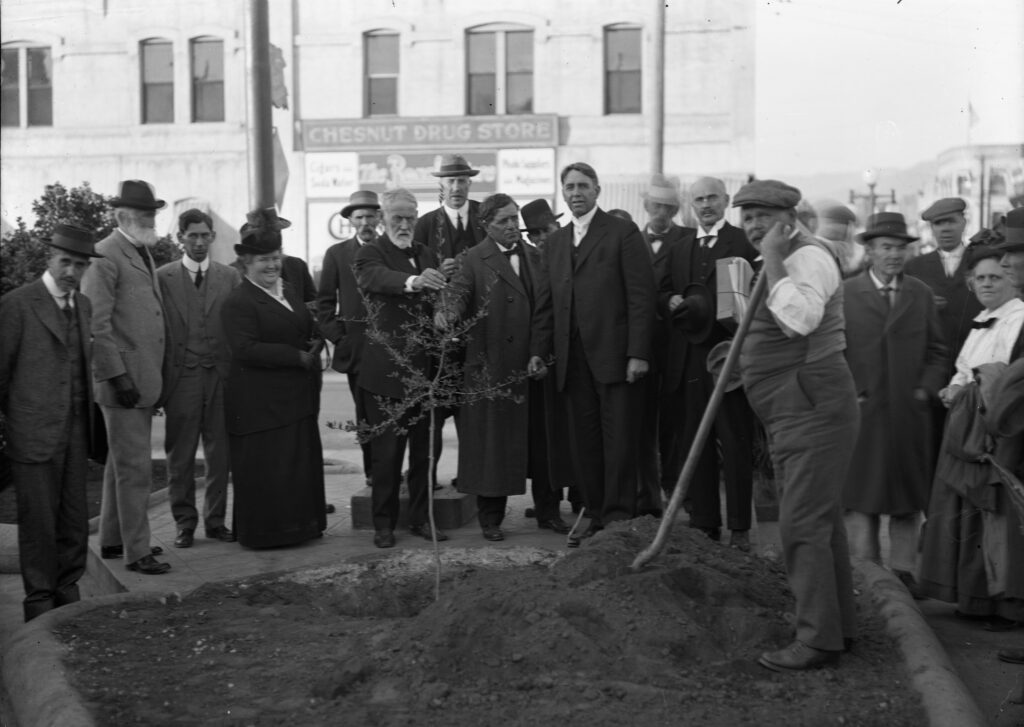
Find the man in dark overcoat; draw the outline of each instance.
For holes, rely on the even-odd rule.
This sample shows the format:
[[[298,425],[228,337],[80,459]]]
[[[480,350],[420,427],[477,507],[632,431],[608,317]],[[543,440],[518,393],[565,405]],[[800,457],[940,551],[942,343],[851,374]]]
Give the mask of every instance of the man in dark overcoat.
[[[921,281],[903,274],[911,243],[918,238],[908,234],[902,214],[885,212],[872,216],[858,241],[862,243],[871,268],[843,283],[847,341],[846,356],[856,386],[862,422],[842,496],[851,556],[882,563],[879,530],[881,514],[889,515],[890,567],[912,592],[915,586],[916,551],[920,514],[928,508],[934,460],[929,403],[947,383],[945,377],[949,357],[931,290]]]
[[[421,336],[433,330],[433,311],[429,293],[444,289],[448,282],[439,270],[436,255],[426,246],[413,242],[413,231],[417,216],[417,202],[408,190],[400,188],[383,193],[381,204],[386,233],[374,242],[363,246],[356,254],[355,269],[357,283],[366,296],[368,313],[368,330],[360,366],[359,385],[366,392],[367,422],[374,430],[371,442],[372,514],[375,531],[374,544],[381,548],[394,547],[394,531],[398,521],[401,471],[407,441],[410,449],[408,477],[410,533],[429,539],[446,540],[447,536],[432,527],[428,521],[430,421],[416,405],[396,418],[394,410],[407,398],[409,377],[429,375],[431,363],[423,346],[410,337],[410,327],[418,328]],[[394,355],[400,351],[402,361]]]
[[[322,334],[335,346],[331,365],[335,371],[346,374],[350,392],[354,402],[357,422],[366,420],[366,404],[362,389],[358,385],[358,373],[361,354],[365,339],[366,314],[362,296],[357,286],[353,267],[356,254],[362,246],[373,242],[378,238],[377,228],[380,218],[380,207],[377,193],[367,190],[358,190],[350,195],[349,203],[341,210],[341,214],[354,228],[353,237],[329,247],[324,258],[317,298],[318,317]],[[371,483],[371,446],[368,441],[361,443],[364,474]]]
[[[23,611],[26,622],[55,607],[80,600],[78,582],[87,567],[88,517],[85,488],[92,404],[90,300],[76,290],[95,253],[93,233],[76,225],[58,224],[52,233],[47,269],[40,279],[9,292],[0,303],[0,407],[6,422],[7,451],[17,498],[19,561],[25,593]]]
[[[564,167],[560,176],[563,196],[573,220],[550,237],[545,246],[554,309],[554,348],[558,389],[566,393],[573,439],[574,479],[583,490],[584,501],[591,520],[583,536],[591,536],[609,523],[635,517],[637,485],[637,433],[641,424],[644,390],[639,384],[648,371],[655,316],[655,293],[649,252],[636,225],[611,216],[596,206],[600,190],[596,171],[587,163],[577,162]]]
[[[707,366],[707,357],[712,348],[733,335],[717,318],[717,260],[736,256],[753,263],[758,255],[743,231],[729,224],[724,217],[730,199],[721,180],[703,177],[690,186],[690,198],[701,229],[686,228],[680,243],[671,249],[663,266],[659,289],[659,307],[665,317],[672,320],[664,382],[673,454],[662,483],[671,492],[689,452],[715,385]],[[690,524],[717,541],[721,534],[720,480],[724,480],[730,545],[748,551],[752,503],[754,414],[741,387],[725,393],[714,421],[714,427],[701,454],[683,504],[690,514]],[[723,456],[720,470],[717,453],[720,443]]]
[[[438,324],[446,329],[463,321],[473,322],[466,334],[463,392],[471,398],[460,410],[459,491],[476,495],[479,521],[485,540],[496,541],[505,539],[501,529],[509,495],[523,494],[527,477],[529,389],[525,376],[539,378],[547,374],[546,358],[550,357],[552,324],[550,294],[540,252],[520,243],[518,206],[507,194],[494,194],[482,203],[479,216],[489,236],[467,252],[446,296],[444,309],[438,314]],[[502,389],[496,396],[474,397],[474,393],[494,388]]]

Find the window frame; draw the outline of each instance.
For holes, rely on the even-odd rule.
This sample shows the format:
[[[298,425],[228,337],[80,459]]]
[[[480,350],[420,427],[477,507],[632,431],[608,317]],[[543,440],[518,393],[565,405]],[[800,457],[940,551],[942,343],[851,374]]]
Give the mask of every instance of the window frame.
[[[534,27],[517,23],[490,23],[465,29],[465,115],[470,116],[481,116],[528,115],[534,113],[536,66],[536,31]],[[493,35],[493,70],[474,72],[471,62],[471,39],[473,35]],[[517,33],[530,34],[529,71],[510,71],[508,35]],[[493,82],[491,87],[494,102],[489,113],[473,110],[474,77],[492,76]],[[511,76],[524,77],[529,76],[529,94],[528,109],[509,112],[510,102],[510,85],[509,80]]]
[[[54,54],[52,45],[48,45],[30,41],[3,44],[0,49],[5,52],[15,52],[17,60],[16,112],[17,123],[2,124],[3,128],[13,129],[18,128],[42,128],[53,127],[53,94],[54,90],[53,75]],[[44,85],[33,85],[29,67],[29,54],[34,51],[42,51],[46,52],[48,84]],[[48,107],[45,114],[47,118],[44,122],[33,121],[32,93],[40,91],[47,91]]]
[[[216,36],[204,35],[190,38],[188,44],[190,103],[189,115],[191,123],[223,123],[226,119],[226,89],[225,85],[226,65],[225,44],[223,38]],[[220,48],[220,80],[198,81],[196,74],[196,60],[195,51],[196,47],[203,44],[218,44]],[[199,118],[201,91],[205,88],[219,85],[220,118]]]
[[[175,107],[175,44],[173,39],[165,37],[149,37],[138,41],[139,75],[139,123],[146,126],[162,124],[173,124],[176,118]],[[167,46],[170,58],[170,82],[146,82],[146,48],[159,46]],[[170,93],[169,103],[170,117],[152,120],[147,119],[147,89],[153,87],[169,87]]]
[[[604,115],[643,114],[643,71],[644,61],[643,26],[635,23],[619,23],[605,26],[602,33],[602,76],[604,88],[603,110]],[[638,68],[612,69],[609,63],[609,35],[615,32],[636,32],[638,45],[637,49]],[[636,87],[638,94],[636,107],[613,107],[613,89],[620,87]],[[617,83],[613,84],[613,76],[620,77],[630,77],[636,75],[636,82]]]
[[[399,81],[401,70],[401,35],[399,31],[388,28],[378,28],[363,33],[363,118],[398,116],[400,112],[399,101]],[[396,55],[394,72],[380,71],[371,68],[371,52],[370,45],[373,38],[394,38]],[[374,111],[373,94],[374,82],[389,81],[393,82],[392,99],[394,111],[390,112]]]

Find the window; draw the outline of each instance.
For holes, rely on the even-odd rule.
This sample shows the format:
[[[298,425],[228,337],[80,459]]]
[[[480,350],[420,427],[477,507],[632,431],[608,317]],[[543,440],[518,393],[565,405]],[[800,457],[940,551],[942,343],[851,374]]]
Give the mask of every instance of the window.
[[[605,28],[605,114],[642,112],[641,102],[642,76],[641,49],[642,45],[641,28],[633,26],[618,25]]]
[[[213,38],[199,38],[191,40],[190,55],[192,78],[192,122],[215,122],[224,121],[224,64],[223,41]]]
[[[172,42],[160,39],[142,41],[140,50],[142,86],[142,124],[163,123],[170,123],[174,121],[173,55]]]
[[[50,48],[41,47],[3,48],[0,60],[0,126],[52,126],[52,65]]]
[[[394,115],[398,113],[397,104],[397,93],[399,66],[399,35],[391,31],[374,31],[365,35],[364,47],[365,87],[364,115],[369,116]]]
[[[533,112],[533,30],[505,24],[492,24],[469,31],[466,38],[467,56],[467,113],[471,115],[514,114],[528,114]]]

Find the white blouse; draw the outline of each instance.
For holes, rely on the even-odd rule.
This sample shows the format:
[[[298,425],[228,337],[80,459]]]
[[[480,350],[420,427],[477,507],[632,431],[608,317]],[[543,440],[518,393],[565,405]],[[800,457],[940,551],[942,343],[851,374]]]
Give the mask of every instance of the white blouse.
[[[989,328],[972,328],[956,360],[956,372],[950,382],[950,386],[961,386],[974,381],[973,369],[983,364],[1000,362],[1009,363],[1010,354],[1024,324],[1024,301],[1018,298],[1014,298],[993,311],[984,310],[975,317],[973,321],[982,323],[992,318],[997,319]]]

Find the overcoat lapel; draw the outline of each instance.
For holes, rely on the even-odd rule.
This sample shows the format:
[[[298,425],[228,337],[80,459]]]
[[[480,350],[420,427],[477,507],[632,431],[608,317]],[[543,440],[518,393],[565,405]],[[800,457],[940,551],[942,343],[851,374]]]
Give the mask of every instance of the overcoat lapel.
[[[883,298],[871,279],[869,272],[866,270],[856,278],[856,288],[860,305],[871,311],[876,315],[887,321],[887,326],[890,312]]]
[[[188,326],[188,307],[185,296],[189,292],[184,289],[184,285],[191,284],[189,276],[185,274],[183,266],[180,265],[176,268],[171,270],[168,274],[171,279],[167,288],[170,300],[181,319]]]
[[[43,282],[39,280],[34,294],[35,302],[33,309],[46,328],[52,332],[59,341],[66,345],[67,341],[67,325],[62,313]]]
[[[895,300],[886,322],[886,330],[895,325],[910,309],[914,301],[913,300],[914,295],[903,282],[901,278],[898,289],[896,293]],[[881,298],[880,293],[877,297]]]
[[[527,292],[522,280],[515,272],[509,260],[498,250],[497,245],[493,240],[488,239],[482,244],[487,245],[481,256],[484,263],[490,268],[503,280],[516,291],[525,296]],[[526,254],[521,252],[519,256],[521,266],[526,265]]]
[[[587,233],[581,241],[577,252],[574,270],[578,270],[585,260],[597,246],[606,233],[606,228],[603,211],[598,209],[587,231]],[[574,240],[570,235],[570,245]]]

